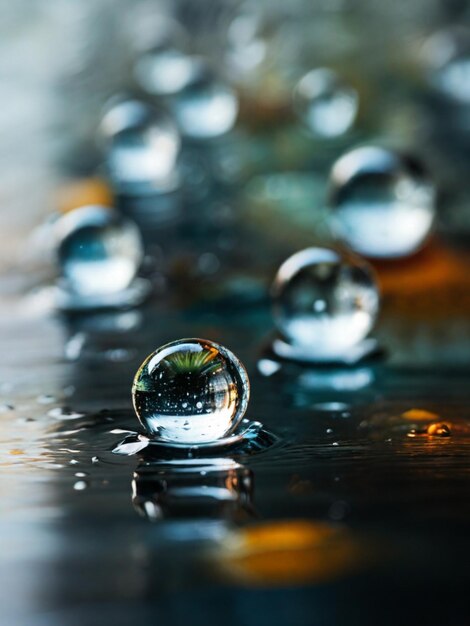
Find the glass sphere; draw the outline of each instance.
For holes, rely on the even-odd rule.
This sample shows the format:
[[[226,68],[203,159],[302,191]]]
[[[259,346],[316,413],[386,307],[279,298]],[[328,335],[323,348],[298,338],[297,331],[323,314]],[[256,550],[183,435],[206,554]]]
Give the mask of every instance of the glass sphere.
[[[343,255],[336,251],[326,248],[312,247],[296,253],[283,263],[277,273],[272,289],[274,320],[280,332],[289,343],[308,353],[322,357],[334,357],[341,356],[364,339],[372,328],[378,312],[379,304],[378,290],[372,271],[367,263],[359,258]]]
[[[241,421],[246,410],[249,398],[249,380],[245,369],[235,355],[222,346],[207,340],[197,339],[182,339],[163,346],[147,357],[135,376],[132,391],[134,407],[140,421],[149,434],[164,441],[183,443],[205,443],[215,441],[232,433]]]
[[[200,140],[211,139],[222,135],[231,130],[235,123],[238,113],[238,99],[234,90],[227,84],[221,81],[207,64],[201,60],[195,60],[194,71],[190,81],[177,93],[172,96],[169,101],[172,111],[182,133],[189,138]]]
[[[384,148],[367,146],[352,150],[338,160],[333,166],[330,177],[331,226],[335,235],[354,250],[365,256],[380,258],[402,257],[411,254],[421,247],[430,232],[435,214],[435,188],[427,176],[422,165],[415,159]]]
[[[106,144],[107,169],[110,178],[119,190],[129,193],[164,188],[168,185],[168,181],[174,176],[175,167],[180,148],[180,135],[175,125],[166,113],[147,104],[136,100],[123,100],[110,107],[103,117],[101,124],[101,131]]]
[[[294,109],[301,120],[312,134],[320,138],[330,139],[338,137],[349,131],[353,125],[358,114],[359,99],[356,90],[345,82],[332,70],[325,68],[318,68],[307,73],[299,82],[294,90]]]
[[[143,248],[140,233],[136,225],[109,208],[100,206],[87,206],[75,210],[61,217],[56,224],[58,240],[57,251],[60,268],[67,288],[79,296],[97,296],[119,292],[127,288],[135,277],[143,257]]]

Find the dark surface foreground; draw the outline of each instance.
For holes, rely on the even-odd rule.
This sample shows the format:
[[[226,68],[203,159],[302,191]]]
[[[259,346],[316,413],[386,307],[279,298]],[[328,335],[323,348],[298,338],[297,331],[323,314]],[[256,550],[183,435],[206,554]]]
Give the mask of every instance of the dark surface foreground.
[[[6,626],[90,626],[108,624],[294,625],[301,624],[420,624],[459,625],[468,624],[468,569],[470,369],[467,266],[463,255],[435,244],[410,261],[378,268],[383,291],[383,313],[376,332],[386,356],[347,367],[314,368],[260,359],[272,326],[266,294],[269,272],[258,272],[251,251],[269,267],[260,238],[247,231],[229,254],[221,252],[217,275],[194,276],[194,261],[171,261],[164,270],[166,286],[154,266],[148,274],[161,291],[141,310],[62,317],[49,313],[41,295],[4,295],[1,318],[1,518],[0,622]],[[279,440],[262,451],[225,450],[211,458],[184,461],[184,456],[145,451],[126,457],[110,451],[138,426],[131,404],[130,386],[137,367],[148,353],[166,341],[185,336],[202,336],[228,345],[246,364],[253,386],[248,418],[259,420]],[[425,434],[429,424],[445,422],[444,436]]]

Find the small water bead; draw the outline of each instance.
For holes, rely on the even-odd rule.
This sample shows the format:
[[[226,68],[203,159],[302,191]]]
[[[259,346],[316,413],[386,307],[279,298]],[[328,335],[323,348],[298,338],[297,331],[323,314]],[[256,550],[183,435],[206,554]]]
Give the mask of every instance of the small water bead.
[[[340,78],[333,70],[326,68],[318,68],[309,72],[302,78],[294,89],[293,100],[294,109],[301,120],[314,136],[327,139],[331,139],[341,136],[351,129],[357,116],[359,103],[359,98],[356,90]]]
[[[80,296],[99,296],[118,292],[127,288],[136,276],[143,256],[142,240],[137,226],[109,208],[100,206],[87,206],[75,210],[60,218],[56,225],[58,237],[58,246],[57,253],[62,275],[69,290]]]
[[[272,291],[274,320],[279,330],[290,343],[312,354],[322,357],[340,357],[364,339],[374,324],[379,309],[379,294],[372,270],[366,262],[351,255],[347,256],[331,249],[314,247],[296,253],[281,266],[274,281]]]
[[[247,374],[242,364],[228,349],[210,341],[199,339],[182,339],[163,346],[148,356],[137,372],[132,389],[134,407],[140,421],[149,434],[164,441],[187,443],[205,443],[215,441],[231,434],[240,423],[246,410],[249,397],[249,383]]]
[[[366,146],[349,151],[334,164],[330,178],[330,194],[331,224],[334,234],[354,250],[366,256],[380,258],[402,257],[411,254],[422,246],[429,234],[434,220],[436,192],[421,163],[414,158],[380,147]]]
[[[141,101],[129,99],[121,101],[111,106],[104,115],[101,124],[101,130],[106,146],[108,175],[119,190],[125,193],[137,193],[157,191],[164,191],[174,186],[175,167],[180,148],[180,135],[171,118],[163,111]]]
[[[238,99],[234,90],[227,84],[222,81],[207,63],[202,60],[195,60],[194,71],[190,81],[177,93],[170,97],[169,102],[173,113],[181,131],[187,137],[198,140],[206,140],[221,136],[231,130],[235,123],[238,113]]]
[[[425,64],[426,62],[429,83],[442,94],[454,102],[461,104],[470,104],[470,33],[464,29],[457,28],[440,31],[431,36],[427,41],[424,48]]]
[[[179,92],[189,84],[197,70],[197,63],[193,57],[178,49],[170,42],[160,42],[142,54],[135,64],[134,74],[138,83],[147,93],[158,96],[168,96]]]

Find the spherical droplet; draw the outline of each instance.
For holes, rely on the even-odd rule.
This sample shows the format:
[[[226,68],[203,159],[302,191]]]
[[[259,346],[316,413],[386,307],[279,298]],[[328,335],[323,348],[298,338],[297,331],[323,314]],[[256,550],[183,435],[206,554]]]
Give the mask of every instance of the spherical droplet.
[[[139,193],[156,190],[167,190],[173,183],[175,167],[180,147],[180,136],[175,124],[165,112],[140,101],[128,99],[110,106],[101,121],[101,131],[105,141],[107,170],[110,178],[116,187],[124,193]]]
[[[235,123],[238,112],[238,99],[236,93],[228,84],[224,83],[206,63],[199,59],[194,61],[194,69],[190,81],[177,93],[170,97],[169,102],[173,113],[181,131],[186,136],[193,139],[204,140],[220,136],[231,130]]]
[[[326,68],[318,68],[307,73],[298,83],[294,90],[293,98],[294,108],[300,119],[313,135],[322,138],[329,139],[338,137],[349,131],[353,125],[357,116],[359,99],[356,90],[339,77],[333,70]]]
[[[249,397],[249,381],[245,369],[235,355],[222,346],[207,340],[197,339],[182,339],[163,346],[148,356],[137,372],[132,389],[134,407],[140,421],[149,434],[167,442],[190,443],[201,443],[214,441],[230,434],[236,429],[246,410]]]
[[[350,151],[335,163],[331,171],[330,186],[331,224],[334,234],[354,250],[366,256],[379,258],[400,257],[411,254],[422,246],[430,232],[435,214],[435,187],[427,176],[423,167],[416,159],[385,148],[367,146]]]
[[[160,96],[167,96],[180,92],[192,79],[196,71],[196,64],[193,57],[175,47],[169,42],[159,44],[144,52],[137,61],[134,68],[134,73],[139,84],[149,94]]]
[[[279,330],[290,343],[310,353],[320,356],[340,356],[364,339],[371,329],[378,313],[379,301],[378,289],[372,271],[367,263],[351,255],[345,256],[331,249],[315,247],[306,249],[295,254],[282,264],[278,272],[272,287],[274,320]]]
[[[468,105],[470,101],[470,34],[467,28],[453,28],[436,32],[426,42],[424,49],[425,62],[427,66],[427,75],[430,85],[448,99],[462,105]]]
[[[96,296],[118,292],[128,287],[136,275],[143,257],[143,249],[140,234],[136,226],[130,221],[122,217],[116,212],[108,208],[99,206],[87,206],[73,211],[60,218],[56,225],[58,240],[57,254],[62,275],[69,290],[81,296]]]

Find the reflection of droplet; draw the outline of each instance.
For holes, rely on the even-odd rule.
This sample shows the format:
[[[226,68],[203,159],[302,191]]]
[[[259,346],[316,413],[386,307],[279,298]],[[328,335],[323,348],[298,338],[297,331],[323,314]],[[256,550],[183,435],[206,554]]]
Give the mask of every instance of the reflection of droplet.
[[[309,72],[300,80],[294,91],[294,107],[301,120],[313,135],[323,138],[334,138],[345,134],[352,126],[357,115],[358,107],[358,93],[344,81],[332,70],[325,68],[319,68]]]
[[[359,259],[345,257],[336,251],[324,248],[309,248],[290,257],[280,268],[273,285],[273,311],[274,319],[279,329],[289,342],[319,356],[341,356],[364,339],[373,326],[378,310],[379,301],[377,287],[372,273],[367,264]],[[314,306],[319,300],[323,303],[320,311]]]
[[[438,423],[433,423],[428,426],[427,431],[427,435],[437,437],[449,437],[451,434],[451,429],[450,425],[444,422],[436,422]]]
[[[214,441],[229,435],[239,424],[245,412],[249,396],[249,383],[245,369],[235,356],[225,348],[209,341],[197,339],[184,339],[161,347],[147,358],[137,372],[132,389],[135,410],[142,424],[150,434],[166,441],[200,443]]]
[[[335,235],[354,250],[366,256],[381,258],[405,256],[414,252],[423,244],[432,227],[435,211],[435,188],[429,179],[421,163],[415,159],[384,148],[368,146],[352,150],[338,160],[332,168],[330,188],[331,224]]]

